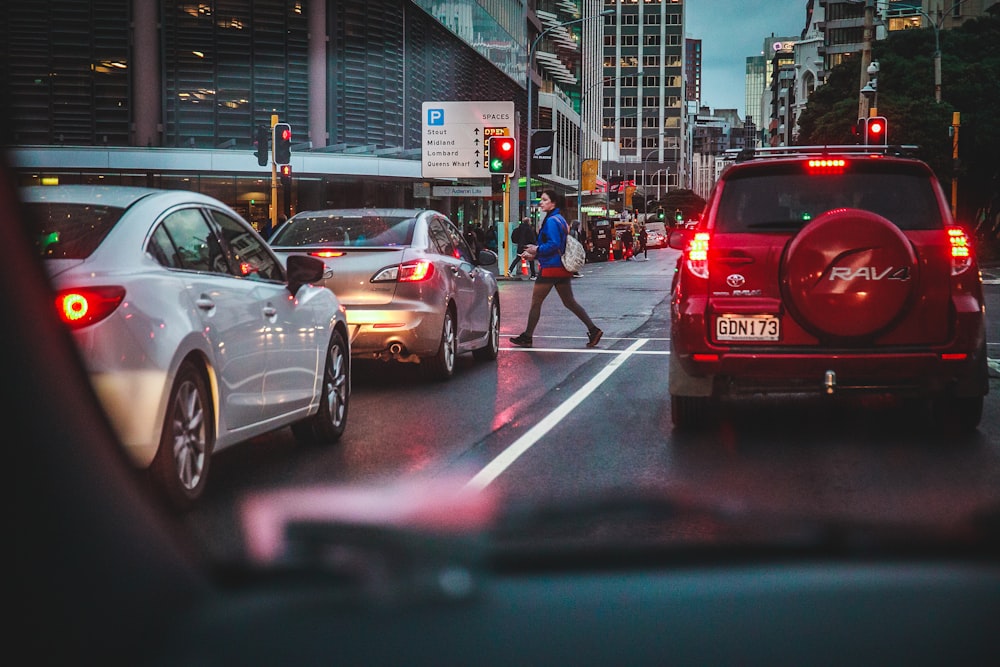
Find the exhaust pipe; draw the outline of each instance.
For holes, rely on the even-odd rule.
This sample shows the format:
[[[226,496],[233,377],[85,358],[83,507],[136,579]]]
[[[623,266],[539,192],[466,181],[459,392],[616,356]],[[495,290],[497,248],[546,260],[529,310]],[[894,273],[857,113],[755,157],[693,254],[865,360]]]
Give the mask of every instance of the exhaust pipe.
[[[409,353],[403,344],[398,342],[393,342],[385,349],[374,354],[375,358],[384,362],[395,361],[403,363],[419,363],[420,359],[417,355]]]
[[[836,373],[832,370],[827,370],[825,373],[823,385],[824,385],[825,391],[827,395],[833,394],[836,386]]]

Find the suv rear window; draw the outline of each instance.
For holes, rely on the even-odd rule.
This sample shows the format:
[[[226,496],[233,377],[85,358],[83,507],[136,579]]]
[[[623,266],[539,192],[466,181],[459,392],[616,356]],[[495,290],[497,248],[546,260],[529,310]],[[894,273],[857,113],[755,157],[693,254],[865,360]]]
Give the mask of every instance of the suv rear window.
[[[825,212],[836,208],[858,208],[874,212],[890,220],[902,230],[940,229],[943,225],[931,175],[926,171],[903,164],[848,160],[845,170],[839,173],[808,173],[804,162],[773,164],[734,171],[730,178],[723,178],[715,229],[725,232],[793,232]]]

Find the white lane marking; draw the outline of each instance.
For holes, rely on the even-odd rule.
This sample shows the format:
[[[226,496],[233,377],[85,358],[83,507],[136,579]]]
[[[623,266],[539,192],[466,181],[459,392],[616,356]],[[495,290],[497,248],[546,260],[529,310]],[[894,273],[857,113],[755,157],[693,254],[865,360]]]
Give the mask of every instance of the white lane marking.
[[[504,351],[514,351],[532,353],[546,352],[567,353],[609,354],[621,354],[622,350],[617,350],[597,348],[551,348],[545,347],[541,348],[537,347],[530,348],[514,347],[500,347],[499,350]],[[633,353],[639,355],[670,355],[669,350],[638,350]]]
[[[554,427],[582,402],[647,341],[639,339],[626,349],[618,353],[617,357],[613,360],[564,402],[557,407],[543,419],[510,445],[488,464],[467,483],[465,487],[477,490],[483,490],[524,453]]]

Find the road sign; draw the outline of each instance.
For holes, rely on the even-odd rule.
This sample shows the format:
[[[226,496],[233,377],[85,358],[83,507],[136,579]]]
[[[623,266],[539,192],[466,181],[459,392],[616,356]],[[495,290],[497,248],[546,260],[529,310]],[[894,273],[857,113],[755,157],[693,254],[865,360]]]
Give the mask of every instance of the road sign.
[[[421,172],[423,178],[489,178],[490,174],[485,155],[487,130],[494,135],[515,136],[515,115],[513,102],[493,101],[458,102],[451,101],[435,102],[423,102],[422,109],[422,139]]]

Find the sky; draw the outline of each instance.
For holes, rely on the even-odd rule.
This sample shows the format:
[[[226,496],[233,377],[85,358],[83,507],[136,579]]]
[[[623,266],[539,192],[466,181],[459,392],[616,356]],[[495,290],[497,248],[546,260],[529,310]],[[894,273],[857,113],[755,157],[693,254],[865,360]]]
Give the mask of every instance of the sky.
[[[745,66],[747,57],[760,54],[765,40],[773,34],[777,37],[799,37],[805,25],[806,0],[686,0],[686,38],[702,39],[702,88],[701,105],[713,108],[737,108],[741,118],[745,117]]]

